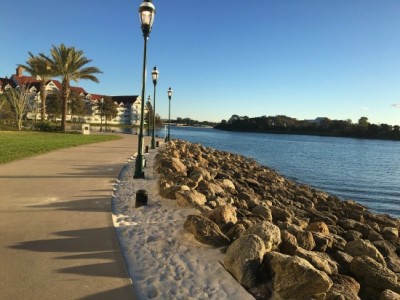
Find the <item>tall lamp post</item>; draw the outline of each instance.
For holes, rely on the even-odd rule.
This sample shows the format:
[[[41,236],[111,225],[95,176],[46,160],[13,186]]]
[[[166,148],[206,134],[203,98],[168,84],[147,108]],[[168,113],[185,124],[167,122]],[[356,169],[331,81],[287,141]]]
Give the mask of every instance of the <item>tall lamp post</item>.
[[[171,99],[173,92],[170,86],[167,92],[169,100],[169,113],[168,130],[167,141],[170,141],[170,130],[171,122],[170,124],[171,120],[170,116],[171,108]]]
[[[155,133],[155,120],[156,122],[155,113],[156,94],[156,87],[159,75],[159,72],[155,66],[153,69],[152,74],[152,78],[154,87],[153,106],[152,113],[153,111],[153,116],[152,133],[151,148],[154,149],[156,148]]]
[[[139,14],[144,40],[143,70],[142,75],[142,84],[141,99],[142,103],[141,105],[140,128],[138,140],[138,152],[135,163],[135,167],[134,178],[144,178],[144,174],[143,145],[143,135],[144,119],[145,89],[146,65],[147,45],[147,41],[152,28],[153,23],[155,15],[155,7],[152,2],[152,0],[144,0],[141,4],[139,8]]]
[[[147,118],[148,116],[147,121],[147,135],[150,136],[150,111],[149,109],[151,105],[151,98],[149,94],[148,99],[146,104],[147,108]]]

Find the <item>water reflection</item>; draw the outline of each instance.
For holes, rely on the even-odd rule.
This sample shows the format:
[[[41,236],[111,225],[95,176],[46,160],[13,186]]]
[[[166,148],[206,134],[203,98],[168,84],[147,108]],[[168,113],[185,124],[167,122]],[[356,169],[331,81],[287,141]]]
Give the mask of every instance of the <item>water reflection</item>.
[[[103,133],[104,132],[115,133],[134,134],[134,135],[139,134],[139,127],[127,127],[111,126],[107,126],[107,128],[106,129],[104,125],[102,128]],[[164,128],[159,128],[155,130],[155,133],[156,137],[160,137],[165,138],[166,134],[166,132]],[[100,126],[92,125],[89,130],[96,132],[100,132]],[[145,128],[143,134],[146,136],[151,136],[152,132],[148,132],[147,128]]]

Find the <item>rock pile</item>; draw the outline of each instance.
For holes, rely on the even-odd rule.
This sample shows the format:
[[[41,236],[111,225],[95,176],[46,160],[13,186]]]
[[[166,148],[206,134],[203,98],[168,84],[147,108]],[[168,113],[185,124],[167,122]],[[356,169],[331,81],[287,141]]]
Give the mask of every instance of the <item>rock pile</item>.
[[[200,215],[189,215],[184,225],[185,230],[193,235],[199,242],[222,248],[226,253],[222,262],[226,269],[252,294],[258,299],[393,299],[400,299],[400,258],[399,221],[387,215],[375,214],[353,201],[344,201],[321,191],[291,181],[245,157],[182,141],[174,141],[166,144],[157,154],[155,167],[160,175],[158,186],[160,195],[169,199],[175,199],[180,206],[194,206],[200,211]]]

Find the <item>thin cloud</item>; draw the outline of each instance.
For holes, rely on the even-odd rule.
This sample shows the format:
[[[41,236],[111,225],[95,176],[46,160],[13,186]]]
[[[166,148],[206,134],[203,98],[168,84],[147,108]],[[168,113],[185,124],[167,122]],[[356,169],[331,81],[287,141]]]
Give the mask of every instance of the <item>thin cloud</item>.
[[[395,108],[400,108],[400,103],[396,103],[398,104],[392,104],[391,106]]]
[[[368,107],[362,107],[360,108],[364,111],[370,111],[370,108]]]

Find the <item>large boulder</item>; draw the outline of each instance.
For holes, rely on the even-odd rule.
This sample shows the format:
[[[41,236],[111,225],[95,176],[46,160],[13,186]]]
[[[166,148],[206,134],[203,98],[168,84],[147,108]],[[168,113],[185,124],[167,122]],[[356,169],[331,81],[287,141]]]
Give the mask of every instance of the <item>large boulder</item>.
[[[274,250],[276,250],[281,242],[281,233],[279,227],[267,221],[263,221],[261,222],[256,224],[248,228],[246,234],[254,234],[260,237],[263,241],[267,252]]]
[[[193,234],[196,240],[202,243],[210,245],[216,247],[225,246],[229,244],[230,242],[229,238],[225,235],[222,232],[217,224],[205,217],[200,215],[189,215],[186,220],[184,224],[184,229],[188,232]]]
[[[236,207],[235,207],[231,205],[223,205],[225,206],[220,206],[207,213],[207,217],[221,227],[228,224],[236,224],[237,220]]]
[[[186,175],[187,171],[187,169],[185,165],[181,162],[179,158],[174,157],[170,157],[166,158],[164,157],[158,162],[159,168],[159,170],[164,169],[168,169],[172,171],[174,173],[181,173]],[[163,173],[165,172],[160,172]]]
[[[205,196],[205,195],[202,194],[194,190],[180,190],[175,193],[176,200],[179,205],[184,207],[187,206],[200,206],[205,204],[207,200]]]
[[[360,285],[354,278],[344,275],[336,274],[332,274],[330,277],[333,282],[333,284],[329,291],[327,292],[325,300],[337,300],[341,299],[350,300],[359,300],[358,294],[360,290]]]
[[[384,290],[381,294],[379,300],[400,300],[400,294],[394,292],[388,289],[386,290]]]
[[[161,197],[168,199],[176,199],[176,193],[180,191],[189,191],[190,189],[188,186],[184,185],[174,185],[164,184],[160,184],[159,187],[159,193]]]
[[[329,275],[338,273],[338,265],[335,261],[331,259],[329,255],[325,253],[313,251],[308,251],[304,249],[300,248],[299,247],[295,253],[295,255],[296,255],[304,259],[305,259],[312,264],[315,268],[324,272],[328,274]]]
[[[267,221],[272,222],[272,216],[271,209],[266,205],[258,205],[252,209],[252,213],[255,215],[259,216],[263,219]]]
[[[305,231],[303,230],[298,226],[292,224],[287,227],[287,231],[294,235],[296,237],[298,245],[303,248],[307,250],[312,250],[314,249],[316,245],[313,235],[310,231]]]
[[[275,252],[271,252],[266,255],[269,261],[273,274],[273,286],[274,292],[283,299],[312,299],[314,294],[315,295],[327,292],[331,287],[333,283],[327,274],[313,267],[308,261],[297,256],[290,256]]]
[[[353,258],[350,264],[350,272],[356,276],[361,284],[361,286],[369,287],[381,292],[386,289],[389,289],[396,292],[400,292],[400,285],[397,281],[397,277],[395,273],[373,259],[367,256],[360,256]]]
[[[264,242],[256,235],[251,234],[247,235],[241,236],[230,245],[223,260],[224,267],[236,278],[236,280],[246,288],[253,288],[257,283],[257,274],[262,262],[263,257],[266,252]]]
[[[386,263],[382,255],[376,247],[370,242],[367,240],[357,239],[347,243],[344,249],[344,253],[345,252],[353,256],[353,257],[366,255],[367,256],[372,258],[386,267]]]
[[[307,230],[309,231],[323,233],[321,234],[328,235],[329,233],[329,229],[326,223],[322,222],[314,222],[309,224]]]

